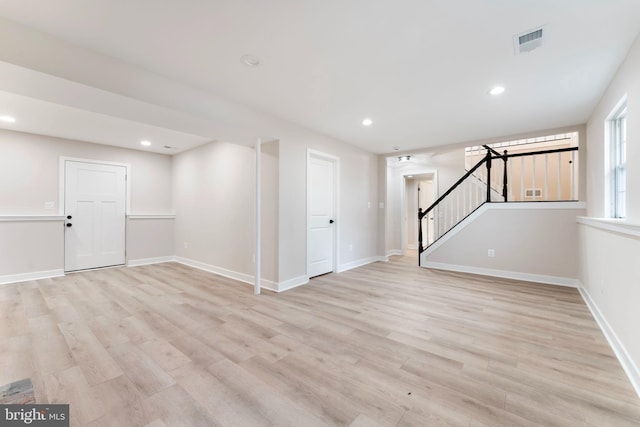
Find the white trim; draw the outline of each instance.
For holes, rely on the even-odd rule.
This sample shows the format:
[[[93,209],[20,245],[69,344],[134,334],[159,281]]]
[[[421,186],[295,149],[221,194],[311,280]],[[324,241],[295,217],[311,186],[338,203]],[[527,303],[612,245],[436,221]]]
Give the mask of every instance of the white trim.
[[[338,273],[342,272],[359,267],[372,263],[380,261],[388,261],[388,258],[385,256],[374,256],[372,257],[364,258],[339,265],[337,271]]]
[[[416,244],[408,244],[407,247],[408,250],[416,250],[418,249],[418,245]]]
[[[56,277],[64,276],[64,269],[56,269],[54,270],[42,271],[9,275],[0,276],[0,285],[15,283],[34,280],[38,280]]]
[[[261,148],[262,142],[260,138],[258,138],[255,145],[255,240],[254,263],[254,295],[260,295],[261,279]]]
[[[334,241],[332,267],[332,272],[337,272],[338,267],[340,242],[340,227],[341,223],[340,218],[340,158],[336,156],[308,148],[307,150],[306,173],[307,184],[306,187],[306,211],[305,215],[306,223],[306,271],[308,277],[309,267],[309,196],[309,160],[313,157],[323,160],[329,161],[334,163],[334,180],[333,185],[334,211],[333,215],[334,223]]]
[[[517,210],[535,210],[539,209],[544,210],[551,210],[555,209],[570,210],[576,209],[577,210],[586,209],[586,203],[581,201],[568,201],[564,202],[542,201],[531,201],[529,202],[494,202],[484,204],[490,209]]]
[[[231,270],[186,258],[175,256],[174,261],[185,265],[206,271],[225,277],[253,285],[253,276],[243,273],[236,272]]]
[[[262,277],[260,281],[261,285],[261,289],[266,289],[275,292],[279,292],[278,287],[278,283],[263,278]],[[255,292],[254,295],[256,295]],[[254,282],[255,284],[255,279]]]
[[[638,396],[640,397],[640,370],[631,357],[622,342],[618,337],[586,289],[581,284],[578,289],[585,303],[591,312],[593,316],[614,352],[628,377]]]
[[[390,256],[403,256],[405,255],[405,251],[401,249],[392,249],[386,251],[386,256],[387,258]]]
[[[128,260],[126,264],[127,267],[132,267],[146,265],[161,263],[169,262],[174,261],[174,256],[165,256],[163,257],[159,257],[140,259],[132,260]]]
[[[427,261],[423,261],[420,265],[424,268],[431,268],[441,270],[451,271],[503,278],[554,285],[570,287],[575,288],[579,288],[580,284],[579,279],[563,277],[538,274],[509,271],[477,267]]]
[[[43,221],[62,221],[65,219],[64,216],[56,215],[0,215],[0,222],[20,222]]]
[[[640,225],[629,223],[622,219],[599,218],[589,217],[584,217],[580,216],[576,221],[580,224],[601,230],[622,234],[631,237],[640,237]]]
[[[127,217],[130,220],[138,220],[159,219],[174,219],[176,218],[176,214],[128,214]]]
[[[277,292],[283,292],[309,283],[309,279],[308,276],[299,276],[294,278],[286,280],[277,284]]]
[[[131,208],[131,165],[127,163],[112,162],[93,159],[76,158],[72,157],[60,156],[59,169],[59,192],[58,209],[59,215],[65,216],[65,185],[66,161],[78,162],[114,166],[125,167],[126,171],[126,201],[125,214],[129,215]]]
[[[254,277],[251,275],[237,272],[220,267],[193,260],[177,256],[172,259],[178,263],[202,270],[251,285],[254,286]],[[273,291],[278,292],[278,286],[275,282],[263,279],[261,279],[262,287]]]

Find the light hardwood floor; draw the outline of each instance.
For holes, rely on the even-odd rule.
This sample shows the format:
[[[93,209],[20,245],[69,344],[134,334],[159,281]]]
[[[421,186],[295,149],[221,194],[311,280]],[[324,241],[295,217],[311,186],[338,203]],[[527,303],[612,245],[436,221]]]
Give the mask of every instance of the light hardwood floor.
[[[60,278],[0,286],[0,385],[27,377],[32,378],[38,403],[70,403],[72,426],[331,426],[583,426],[640,426],[640,401],[583,301],[575,289],[418,269],[415,257],[395,257],[390,261],[313,279],[309,285],[280,294],[253,295],[250,286],[175,263],[84,272]]]

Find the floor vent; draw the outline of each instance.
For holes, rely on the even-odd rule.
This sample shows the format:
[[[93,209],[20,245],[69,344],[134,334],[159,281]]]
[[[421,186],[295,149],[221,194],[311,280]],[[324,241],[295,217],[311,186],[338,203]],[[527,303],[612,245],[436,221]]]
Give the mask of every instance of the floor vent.
[[[513,38],[515,54],[527,53],[543,45],[546,35],[547,31],[545,26],[544,26],[519,34],[515,35]]]

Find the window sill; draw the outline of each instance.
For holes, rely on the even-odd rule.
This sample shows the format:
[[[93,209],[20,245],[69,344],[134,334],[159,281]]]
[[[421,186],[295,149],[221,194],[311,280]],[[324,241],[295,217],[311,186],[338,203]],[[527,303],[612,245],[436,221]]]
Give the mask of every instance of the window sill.
[[[600,218],[588,217],[578,217],[576,222],[594,228],[626,235],[634,237],[640,237],[640,225],[630,223],[623,219]]]

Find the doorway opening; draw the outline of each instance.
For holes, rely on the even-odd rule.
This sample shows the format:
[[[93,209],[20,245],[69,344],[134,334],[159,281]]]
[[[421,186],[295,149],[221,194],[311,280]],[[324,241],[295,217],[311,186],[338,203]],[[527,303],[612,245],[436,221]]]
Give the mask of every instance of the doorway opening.
[[[436,200],[437,190],[435,172],[416,174],[404,175],[404,204],[403,227],[402,232],[404,236],[402,250],[418,250],[418,213],[419,209],[426,210]],[[432,236],[435,225],[436,218],[432,215],[427,222],[429,229],[427,235]]]

